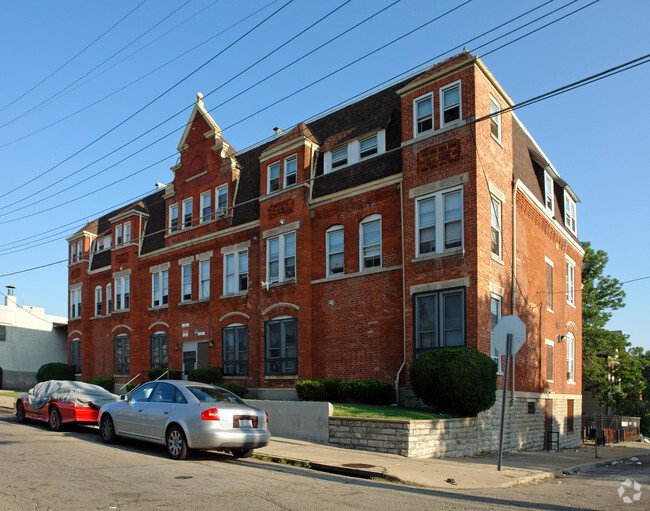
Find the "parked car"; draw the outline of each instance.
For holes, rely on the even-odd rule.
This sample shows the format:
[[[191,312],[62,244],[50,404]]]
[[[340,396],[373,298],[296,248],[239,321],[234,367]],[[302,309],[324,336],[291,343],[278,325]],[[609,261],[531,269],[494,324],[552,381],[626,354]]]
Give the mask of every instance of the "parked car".
[[[30,420],[46,422],[51,430],[58,431],[66,424],[76,423],[97,425],[100,407],[108,402],[120,400],[118,396],[97,385],[76,381],[50,380],[39,383],[25,394],[16,397],[14,401],[14,413],[20,423]]]
[[[169,456],[174,459],[186,459],[191,449],[205,450],[210,449],[230,451],[234,457],[250,457],[255,448],[266,446],[270,440],[270,433],[268,429],[268,414],[264,411],[250,406],[234,394],[220,387],[192,381],[165,380],[149,382],[137,388],[117,402],[107,404],[99,410],[99,425],[101,438],[106,443],[114,443],[120,436],[144,440],[166,446]]]

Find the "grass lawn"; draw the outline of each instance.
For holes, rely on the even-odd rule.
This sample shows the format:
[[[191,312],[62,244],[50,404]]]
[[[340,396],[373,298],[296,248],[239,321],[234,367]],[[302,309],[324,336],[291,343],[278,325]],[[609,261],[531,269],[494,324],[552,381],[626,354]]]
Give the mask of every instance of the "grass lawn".
[[[3,396],[16,397],[26,392],[12,391],[4,390],[0,390],[0,396]]]
[[[415,409],[386,405],[377,406],[371,405],[347,403],[332,403],[334,409],[333,416],[368,418],[395,419],[406,420],[427,420],[449,418],[453,417],[445,414],[437,414]]]

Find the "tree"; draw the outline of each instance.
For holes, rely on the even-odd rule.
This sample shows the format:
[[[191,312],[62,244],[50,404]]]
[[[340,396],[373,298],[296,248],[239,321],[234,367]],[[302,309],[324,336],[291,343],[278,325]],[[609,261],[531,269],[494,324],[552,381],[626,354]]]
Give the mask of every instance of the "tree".
[[[587,386],[593,389],[601,403],[618,407],[628,398],[639,395],[645,386],[642,371],[646,363],[641,348],[629,348],[628,336],[619,331],[612,331],[605,328],[614,311],[625,306],[625,293],[619,280],[605,274],[605,267],[608,261],[608,254],[602,250],[595,251],[588,242],[581,242],[585,252],[582,270],[583,366],[583,378]]]

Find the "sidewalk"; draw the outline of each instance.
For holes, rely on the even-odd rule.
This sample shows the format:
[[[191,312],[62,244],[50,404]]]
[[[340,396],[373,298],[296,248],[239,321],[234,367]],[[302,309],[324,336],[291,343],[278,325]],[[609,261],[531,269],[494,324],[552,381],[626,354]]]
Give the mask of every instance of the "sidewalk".
[[[274,437],[268,446],[255,451],[255,456],[277,460],[284,460],[293,464],[308,464],[312,469],[364,478],[377,477],[425,487],[468,489],[507,487],[530,483],[552,477],[588,470],[616,461],[623,460],[627,463],[650,463],[650,443],[629,442],[598,448],[599,458],[595,458],[594,446],[583,446],[579,449],[565,450],[558,452],[522,452],[503,455],[502,471],[497,471],[497,454],[468,458],[425,459],[407,458],[396,455],[349,449],[295,439]],[[0,408],[13,409],[13,398],[0,395]],[[446,480],[453,480],[456,484],[450,483]]]

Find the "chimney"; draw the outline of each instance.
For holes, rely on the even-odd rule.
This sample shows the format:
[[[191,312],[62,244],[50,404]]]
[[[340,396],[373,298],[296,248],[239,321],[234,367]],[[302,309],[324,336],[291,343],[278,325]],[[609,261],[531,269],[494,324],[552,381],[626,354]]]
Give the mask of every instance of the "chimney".
[[[14,294],[15,286],[11,285],[7,285],[6,287],[7,289],[7,293],[5,299],[5,305],[9,307],[9,306],[16,307],[17,303],[16,298]]]
[[[276,137],[282,135],[284,132],[285,131],[281,128],[276,126],[276,127],[273,128],[274,134]]]

